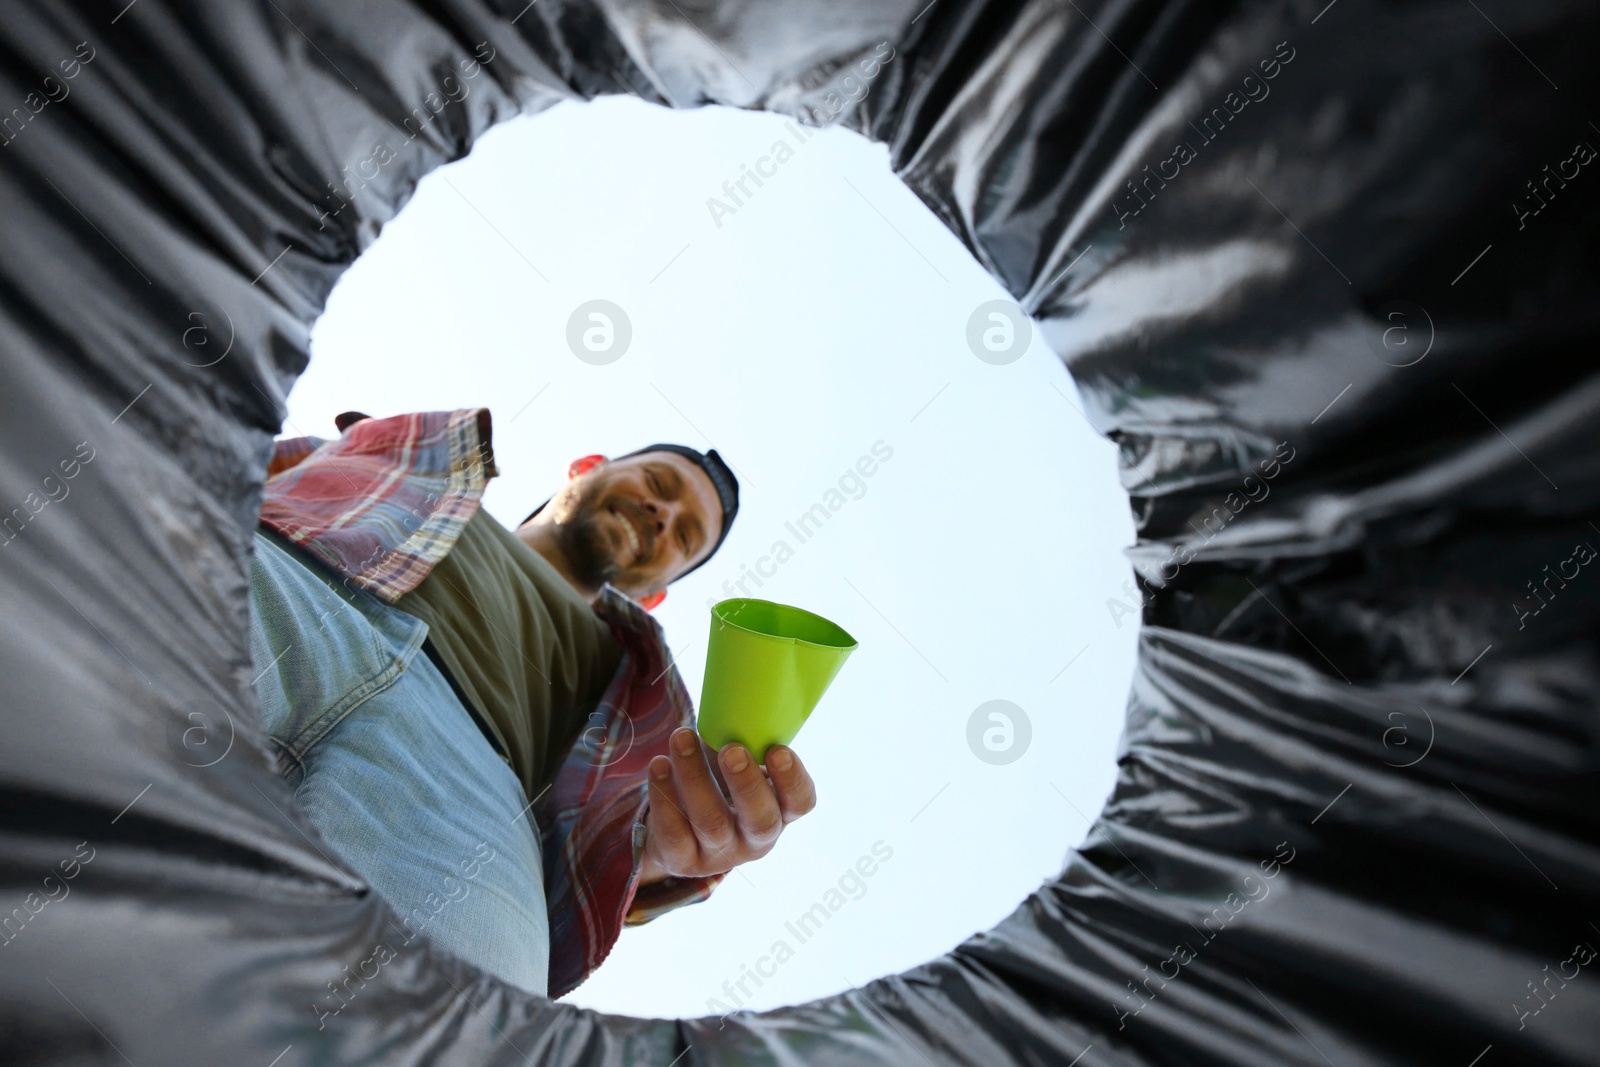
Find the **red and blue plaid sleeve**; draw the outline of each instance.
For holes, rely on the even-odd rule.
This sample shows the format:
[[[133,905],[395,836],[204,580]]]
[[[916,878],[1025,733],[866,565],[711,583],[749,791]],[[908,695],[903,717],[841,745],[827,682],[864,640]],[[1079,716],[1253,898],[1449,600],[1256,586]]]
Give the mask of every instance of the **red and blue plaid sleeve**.
[[[668,753],[667,740],[675,728],[694,724],[693,705],[670,658],[660,626],[638,604],[608,585],[595,607],[623,647],[622,663],[589,722],[564,760],[551,787],[534,807],[541,831],[550,926],[549,997],[558,998],[577,986],[604,961],[624,925],[640,925],[672,909],[706,899],[724,875],[698,879],[670,878],[640,889],[633,826],[646,813],[646,771],[653,756]]]
[[[291,437],[274,440],[274,453],[269,462],[266,475],[269,480],[284,471],[297,465],[322,446],[328,443],[325,439],[308,436]]]
[[[260,521],[351,580],[390,603],[415,587],[448,551],[478,507],[487,480],[495,476],[489,411],[480,408],[363,419],[349,425],[340,440],[315,446],[315,439],[299,438],[279,444],[273,462],[281,468],[267,482]]]

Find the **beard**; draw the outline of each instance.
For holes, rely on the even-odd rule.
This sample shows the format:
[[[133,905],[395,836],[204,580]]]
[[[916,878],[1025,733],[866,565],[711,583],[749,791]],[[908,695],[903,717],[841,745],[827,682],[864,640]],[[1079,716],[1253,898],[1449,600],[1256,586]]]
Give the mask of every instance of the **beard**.
[[[621,575],[623,568],[616,556],[611,541],[600,523],[600,516],[607,503],[606,486],[595,478],[580,492],[576,493],[566,501],[558,501],[563,518],[557,526],[559,544],[574,578],[588,587],[597,589],[605,584],[612,583]],[[636,510],[625,507],[625,501],[616,501],[619,510]]]

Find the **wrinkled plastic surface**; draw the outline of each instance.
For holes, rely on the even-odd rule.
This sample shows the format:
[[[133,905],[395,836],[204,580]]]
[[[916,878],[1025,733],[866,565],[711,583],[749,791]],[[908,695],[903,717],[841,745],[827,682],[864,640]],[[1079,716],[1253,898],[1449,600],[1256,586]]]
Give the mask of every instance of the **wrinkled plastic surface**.
[[[1596,572],[1573,546],[1597,545],[1597,172],[1573,145],[1595,144],[1597,9],[1574,2],[1257,3],[1119,2],[759,3],[139,0],[134,4],[0,0],[0,188],[1,504],[10,519],[0,551],[5,742],[0,751],[0,990],[6,1063],[580,1063],[1588,1064],[1600,1048],[1600,981],[1573,946],[1600,945],[1600,859],[1596,849]],[[838,997],[720,1023],[613,1017],[526,997],[416,942],[391,959],[376,954],[391,913],[321,849],[266,755],[250,693],[245,560],[270,440],[329,288],[429,169],[460,155],[495,121],[560,100],[623,92],[681,107],[713,102],[832,115],[831,78],[887,40],[896,50],[845,122],[888,144],[896,170],[1028,310],[1079,381],[1091,423],[1118,443],[1139,526],[1144,628],[1116,790],[1087,841],[1003,923],[936,960]],[[432,114],[413,111],[460,80],[482,41],[492,50],[463,99]]]

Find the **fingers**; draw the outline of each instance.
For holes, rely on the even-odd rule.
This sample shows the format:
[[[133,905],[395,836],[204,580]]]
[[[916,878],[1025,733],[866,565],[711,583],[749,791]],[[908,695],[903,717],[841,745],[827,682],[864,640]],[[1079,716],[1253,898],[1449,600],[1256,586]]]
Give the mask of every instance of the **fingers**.
[[[775,789],[784,824],[792,822],[813,810],[816,805],[816,790],[812,778],[797,755],[786,746],[779,745],[770,747],[766,755],[766,766]]]
[[[726,864],[722,869],[729,869],[739,861],[733,852],[739,841],[734,817],[706,759],[704,749],[696,731],[685,727],[674,731],[669,741],[673,774],[683,812],[692,826],[694,837],[700,844],[703,858],[717,864]]]
[[[736,742],[730,742],[721,752],[719,760],[732,802],[741,836],[757,857],[771,848],[784,824],[777,798],[762,769],[745,747]]]
[[[678,873],[692,869],[698,858],[699,847],[692,828],[684,813],[675,788],[670,760],[657,756],[650,763],[648,771],[648,795],[649,803],[647,847],[654,849],[657,864],[669,873]]]
[[[730,791],[727,779],[717,752],[701,739],[702,750],[722,793],[725,797],[729,795]]]
[[[735,742],[713,753],[692,728],[679,728],[669,737],[669,757],[656,756],[649,765],[650,831],[649,844],[656,862],[669,872],[682,875],[701,875],[725,871],[768,853],[786,824],[812,811],[816,804],[815,785],[808,771],[787,745],[768,749],[765,768],[756,762],[747,748]]]
[[[672,779],[672,761],[659,756],[651,760],[646,779],[651,812],[645,815],[645,871],[654,870],[657,875],[689,875],[699,869],[699,843],[678,799],[678,790]]]

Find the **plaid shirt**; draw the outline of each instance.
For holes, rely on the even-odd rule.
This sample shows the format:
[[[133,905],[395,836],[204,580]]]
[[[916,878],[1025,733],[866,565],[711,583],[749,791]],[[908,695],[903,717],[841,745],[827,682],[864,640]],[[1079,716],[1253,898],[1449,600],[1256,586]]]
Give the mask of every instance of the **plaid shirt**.
[[[647,802],[646,772],[652,756],[666,753],[670,731],[693,722],[693,706],[668,653],[660,626],[635,602],[608,584],[594,607],[624,650],[619,666],[588,722],[533,809],[540,828],[550,932],[549,996],[554,1000],[576,987],[604,961],[624,925],[641,925],[674,908],[706,899],[725,875],[694,879],[670,877],[641,888],[637,882]],[[496,475],[487,408],[339,421],[343,437],[331,442],[307,437],[279,440],[269,467],[260,521],[353,583],[391,603],[415,587],[448,552],[478,506],[488,480]]]

